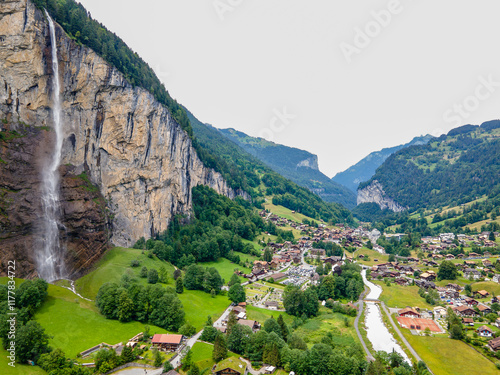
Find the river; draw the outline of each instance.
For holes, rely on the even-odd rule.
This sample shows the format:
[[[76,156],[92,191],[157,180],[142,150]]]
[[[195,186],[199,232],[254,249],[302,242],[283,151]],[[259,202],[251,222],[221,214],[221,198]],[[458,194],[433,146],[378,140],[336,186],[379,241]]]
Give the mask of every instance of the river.
[[[374,351],[384,351],[390,354],[393,350],[402,355],[405,360],[409,363],[411,363],[409,358],[395,339],[386,326],[383,321],[381,311],[378,303],[372,302],[366,302],[365,323],[368,339],[372,344]],[[361,271],[365,285],[371,290],[366,297],[366,299],[378,300],[382,292],[382,288],[379,286],[372,283],[366,279],[366,270]]]

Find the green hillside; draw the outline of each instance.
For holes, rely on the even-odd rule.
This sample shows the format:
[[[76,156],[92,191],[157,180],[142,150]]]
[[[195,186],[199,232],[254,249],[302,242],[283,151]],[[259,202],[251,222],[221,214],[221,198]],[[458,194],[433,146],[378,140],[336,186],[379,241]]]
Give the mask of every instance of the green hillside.
[[[332,179],[334,181],[348,188],[354,192],[356,192],[359,184],[370,179],[375,173],[377,168],[392,154],[402,149],[415,145],[427,144],[433,137],[429,134],[424,136],[416,137],[408,143],[393,147],[387,148],[371,153],[354,165],[342,172],[337,173]]]
[[[213,162],[223,166],[224,173],[232,176],[240,182],[252,196],[254,204],[263,203],[266,196],[272,196],[273,203],[280,205],[315,219],[322,219],[326,221],[353,223],[352,214],[340,204],[325,202],[317,195],[278,174],[262,162],[244,150],[234,142],[228,139],[215,128],[201,122],[191,113],[187,110],[187,114],[193,129],[197,142],[214,158]]]
[[[272,169],[281,175],[310,190],[321,197],[325,201],[339,203],[349,208],[353,208],[356,203],[356,197],[354,193],[348,189],[332,180],[318,170],[317,161],[317,156],[304,150],[286,146],[267,141],[265,139],[252,137],[242,132],[232,129],[219,129],[220,132],[229,139],[233,141],[249,153],[263,162]]]
[[[414,210],[421,208],[436,208],[449,205],[454,206],[469,202],[484,195],[496,195],[500,186],[500,121],[491,121],[478,126],[467,126],[455,129],[425,145],[415,146],[404,149],[390,156],[378,169],[370,181],[360,184],[359,189],[364,188],[375,180],[380,182],[388,196],[400,204]]]

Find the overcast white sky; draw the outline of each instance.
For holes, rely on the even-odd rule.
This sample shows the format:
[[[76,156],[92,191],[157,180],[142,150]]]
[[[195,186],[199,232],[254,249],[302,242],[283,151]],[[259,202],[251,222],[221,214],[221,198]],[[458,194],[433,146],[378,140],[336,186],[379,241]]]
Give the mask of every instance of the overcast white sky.
[[[370,152],[409,141],[415,136],[429,133],[438,135],[460,124],[479,124],[484,121],[499,118],[500,80],[500,31],[499,26],[500,2],[496,0],[399,0],[379,1],[295,0],[80,0],[93,16],[121,37],[153,67],[173,97],[190,109],[196,117],[219,128],[233,127],[254,136],[264,136],[276,142],[307,150],[319,156],[320,169],[330,177],[354,164]]]

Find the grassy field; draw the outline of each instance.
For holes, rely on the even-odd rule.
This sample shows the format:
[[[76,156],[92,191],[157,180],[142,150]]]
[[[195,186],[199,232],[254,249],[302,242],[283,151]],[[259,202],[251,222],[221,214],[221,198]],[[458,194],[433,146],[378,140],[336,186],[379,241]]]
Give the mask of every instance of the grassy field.
[[[247,309],[247,319],[251,320],[255,320],[262,324],[268,319],[272,316],[276,319],[278,318],[280,314],[283,315],[284,320],[288,325],[293,321],[293,317],[289,315],[285,312],[260,308],[254,306],[248,305],[246,311]]]
[[[228,259],[224,258],[219,258],[219,260],[212,262],[201,263],[202,266],[207,267],[212,267],[216,268],[220,275],[225,280],[225,284],[227,284],[233,274],[235,269],[239,270],[248,275],[251,271],[251,269],[232,263]],[[255,257],[248,256],[245,254],[238,253],[241,260],[250,259]],[[244,280],[244,278],[240,277],[240,280]]]
[[[488,291],[491,295],[486,299],[491,299],[492,296],[496,296],[500,295],[500,284],[496,283],[492,281],[486,281],[482,282],[477,282],[472,285],[472,289],[473,291],[484,290]]]
[[[39,375],[48,374],[38,366],[23,365],[16,363],[14,367],[8,365],[9,361],[6,356],[10,355],[0,346],[0,373],[3,375]]]
[[[432,310],[433,306],[429,305],[418,293],[419,288],[416,286],[400,286],[392,283],[390,287],[386,286],[384,282],[376,280],[377,281],[371,280],[376,284],[380,285],[384,289],[379,299],[383,301],[390,307],[399,308],[403,308],[407,306],[414,307],[426,308]]]
[[[69,291],[60,287],[49,285],[49,294],[43,305],[35,315],[35,319],[43,326],[48,334],[53,337],[50,341],[51,347],[60,348],[70,357],[74,357],[80,352],[102,342],[113,344],[124,341],[143,331],[144,324],[137,322],[122,323],[116,320],[108,320],[93,309],[86,307],[88,302],[79,298]],[[151,325],[151,334],[158,333],[167,333],[167,331]]]
[[[115,248],[108,251],[105,255],[99,262],[95,270],[76,281],[76,285],[77,289],[83,296],[94,299],[101,285],[107,282],[119,282],[121,277],[130,266],[130,262],[137,258],[141,263],[140,267],[131,268],[136,275],[141,284],[147,285],[147,281],[138,277],[141,266],[159,269],[162,265],[169,271],[169,279],[168,284],[159,284],[163,286],[174,286],[173,274],[174,268],[171,264],[160,260],[155,257],[150,258],[143,254],[141,250],[120,248]],[[208,294],[201,291],[191,291],[185,290],[179,297],[183,304],[186,315],[186,320],[200,330],[203,326],[209,314],[214,318],[218,317],[229,306],[230,302],[226,296],[218,296],[214,299]],[[222,277],[228,282],[233,272],[234,268],[239,268],[248,272],[250,270],[237,266],[226,259],[222,259],[217,262],[207,263],[200,263],[204,266],[212,266],[217,268]],[[92,306],[85,306],[97,311],[91,302]],[[244,253],[239,256],[246,256]]]
[[[405,329],[401,331],[412,346],[435,375],[489,375],[498,374],[498,370],[494,364],[463,342],[445,337],[436,337],[416,336],[412,335],[409,331]]]
[[[212,358],[213,345],[201,342],[196,342],[193,346],[191,350],[192,354],[192,361],[197,364],[199,368],[201,373],[202,373],[207,369],[211,369],[215,363]],[[228,357],[239,357],[238,355],[232,352],[228,351]],[[186,374],[186,372],[180,371],[181,374]],[[206,373],[210,373],[210,370],[209,371]]]
[[[131,249],[116,247],[108,251],[99,261],[96,265],[94,270],[76,281],[75,283],[77,291],[85,297],[94,299],[101,285],[107,282],[119,282],[126,270],[130,268],[137,277],[140,283],[146,285],[146,279],[139,278],[140,269],[145,266],[149,269],[154,268],[159,270],[162,265],[166,268],[169,274],[169,283],[173,286],[173,274],[174,268],[170,263],[160,260],[156,257],[150,258],[143,254],[141,250]],[[133,259],[140,260],[140,266],[132,268],[130,265]]]
[[[310,220],[308,221],[314,220],[302,214],[296,212],[294,213],[290,210],[282,206],[277,206],[271,203],[271,198],[267,198],[270,200],[263,204],[263,205],[266,209],[275,214],[281,217],[300,223],[305,219]]]
[[[184,307],[186,315],[186,320],[194,326],[198,330],[202,329],[207,319],[208,315],[212,316],[213,321],[215,321],[231,303],[227,297],[220,295],[212,298],[210,294],[202,291],[192,291],[184,290],[184,293],[178,295]]]
[[[325,308],[321,308],[319,316],[308,320],[305,324],[299,327],[296,332],[304,338],[310,348],[316,343],[321,342],[321,338],[329,332],[332,332],[334,337],[333,340],[335,345],[348,346],[356,342],[360,343],[354,327],[354,317],[350,317],[337,313],[332,313],[331,310]],[[348,327],[345,327],[344,318],[347,318],[348,322]]]
[[[365,248],[361,248],[354,253],[354,257],[355,257],[358,263],[365,265],[372,266],[376,264],[389,262],[388,261],[389,255],[385,254],[382,254],[374,250],[372,250]],[[359,258],[359,255],[369,256],[369,261]],[[377,259],[377,261],[374,260]]]

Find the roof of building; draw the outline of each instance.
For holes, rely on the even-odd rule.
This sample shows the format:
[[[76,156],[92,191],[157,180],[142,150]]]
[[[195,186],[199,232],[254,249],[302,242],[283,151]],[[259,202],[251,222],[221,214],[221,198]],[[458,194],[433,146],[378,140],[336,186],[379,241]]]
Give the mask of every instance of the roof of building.
[[[230,357],[218,363],[213,372],[217,372],[225,369],[230,368],[239,372],[244,375],[247,366],[245,362],[235,357]]]
[[[420,315],[415,309],[410,307],[406,307],[406,308],[399,310],[398,313],[400,315],[408,313],[411,313],[416,315]]]
[[[493,333],[493,330],[487,326],[485,325],[482,326],[478,328],[477,329],[478,332],[487,331]]]
[[[152,342],[153,344],[157,343],[164,344],[180,344],[182,340],[183,335],[169,334],[155,334],[153,337]]]
[[[240,319],[239,321],[238,319],[238,324],[241,324],[249,327],[253,329],[254,325],[255,327],[256,321],[254,320],[248,320]]]

